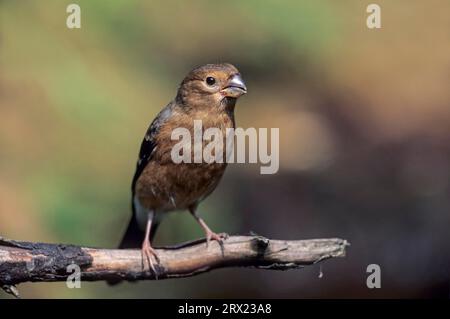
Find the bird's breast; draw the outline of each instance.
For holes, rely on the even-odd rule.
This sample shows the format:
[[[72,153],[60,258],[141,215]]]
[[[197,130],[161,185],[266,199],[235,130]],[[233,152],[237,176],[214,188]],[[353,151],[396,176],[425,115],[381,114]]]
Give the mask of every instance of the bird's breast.
[[[192,150],[194,145],[194,120],[201,121],[203,132],[209,128],[218,128],[222,133],[223,145],[226,145],[227,128],[235,127],[232,116],[224,112],[197,112],[193,114],[176,114],[162,127],[156,137],[156,149],[151,160],[145,168],[137,181],[135,191],[140,201],[145,207],[157,210],[166,210],[185,209],[202,200],[214,190],[219,182],[226,168],[225,157],[226,148],[221,149],[224,161],[208,163],[204,161],[198,163],[194,163],[194,151],[192,153],[191,163],[174,163],[171,153],[174,146],[181,141],[172,139],[172,130],[179,128],[186,128],[191,134]],[[203,149],[212,141],[203,139],[202,143]]]

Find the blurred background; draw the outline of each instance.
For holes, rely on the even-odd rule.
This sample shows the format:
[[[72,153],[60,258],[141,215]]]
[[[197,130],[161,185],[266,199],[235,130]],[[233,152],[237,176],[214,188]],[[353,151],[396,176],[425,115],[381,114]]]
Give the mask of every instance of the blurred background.
[[[14,239],[109,247],[117,245],[130,217],[130,186],[142,137],[155,114],[173,98],[179,83],[191,68],[207,63],[230,61],[239,68],[250,92],[240,100],[235,111],[238,127],[280,127],[280,171],[274,175],[259,175],[259,164],[230,165],[219,187],[199,208],[212,229],[238,235],[253,231],[271,238],[290,239],[341,237],[351,242],[347,257],[322,263],[323,278],[319,278],[320,265],[294,271],[279,272],[250,269],[224,269],[191,278],[120,285],[112,289],[104,283],[82,283],[82,289],[67,289],[65,283],[24,284],[19,287],[22,295],[31,298],[132,297],[151,298],[240,297],[309,298],[450,297],[450,65],[450,1],[376,1],[382,8],[382,29],[372,31],[366,27],[366,6],[373,1],[204,1],[89,1],[24,1],[0,0],[0,235]],[[201,237],[203,233],[189,213],[173,213],[159,228],[156,244],[165,245]],[[81,5],[81,29],[66,28],[66,6],[73,2]],[[381,265],[381,289],[366,288],[366,266],[373,263]],[[0,298],[10,298],[1,291]]]

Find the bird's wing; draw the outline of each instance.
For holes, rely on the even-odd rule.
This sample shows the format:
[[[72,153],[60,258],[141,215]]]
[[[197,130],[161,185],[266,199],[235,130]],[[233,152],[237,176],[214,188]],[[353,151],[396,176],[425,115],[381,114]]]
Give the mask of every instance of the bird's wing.
[[[128,227],[118,248],[138,248],[144,237],[144,233],[142,229],[138,224],[136,216],[138,207],[136,207],[134,199],[136,182],[144,170],[146,166],[152,159],[152,155],[157,146],[156,137],[161,127],[171,115],[175,103],[170,103],[160,112],[150,125],[142,142],[136,169],[132,183],[132,201],[131,199],[133,216],[130,220]],[[158,223],[152,223],[152,229],[151,233],[154,237]]]
[[[149,162],[151,161],[153,153],[157,146],[156,141],[156,137],[158,133],[160,128],[169,117],[171,116],[173,107],[173,103],[170,103],[162,110],[152,122],[149,127],[142,142],[140,149],[139,156],[137,164],[136,169],[132,182],[132,192],[134,198],[135,186],[138,179]]]

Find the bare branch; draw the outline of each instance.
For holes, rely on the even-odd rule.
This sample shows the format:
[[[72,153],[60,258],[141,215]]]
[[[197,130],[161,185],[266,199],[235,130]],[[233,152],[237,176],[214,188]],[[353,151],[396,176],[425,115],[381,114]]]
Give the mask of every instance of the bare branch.
[[[214,241],[207,247],[204,239],[186,243],[173,247],[162,247],[156,250],[161,262],[157,265],[158,279],[174,278],[191,276],[205,272],[213,269],[227,267],[254,267],[264,269],[284,270],[298,268],[317,263],[329,258],[345,256],[345,249],[348,244],[346,240],[336,238],[328,239],[296,240],[289,241],[268,239],[261,236],[232,236],[223,241],[222,245]],[[60,244],[50,244],[14,241],[0,237],[0,286],[18,295],[15,285],[24,282],[64,281],[73,273],[66,268],[72,264],[79,265],[81,272],[81,279],[86,281],[115,280],[155,280],[155,273],[143,269],[140,249],[99,249]]]

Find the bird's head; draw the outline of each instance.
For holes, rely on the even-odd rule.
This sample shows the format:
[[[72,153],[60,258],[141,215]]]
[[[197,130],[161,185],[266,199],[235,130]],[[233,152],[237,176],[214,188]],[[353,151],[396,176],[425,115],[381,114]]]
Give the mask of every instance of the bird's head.
[[[189,73],[182,82],[178,91],[177,99],[185,105],[196,106],[200,107],[203,106],[210,107],[213,105],[234,105],[237,99],[242,95],[247,93],[247,89],[237,68],[230,64],[226,63],[222,64],[209,64],[196,68]]]

